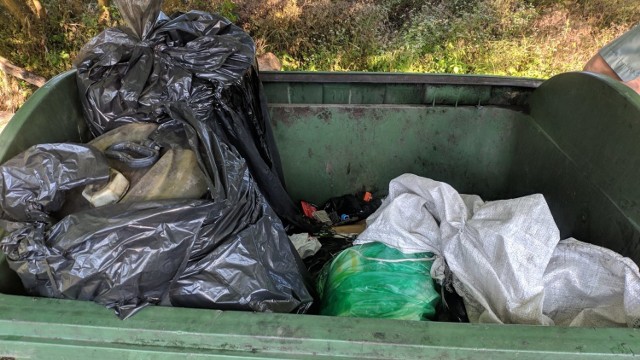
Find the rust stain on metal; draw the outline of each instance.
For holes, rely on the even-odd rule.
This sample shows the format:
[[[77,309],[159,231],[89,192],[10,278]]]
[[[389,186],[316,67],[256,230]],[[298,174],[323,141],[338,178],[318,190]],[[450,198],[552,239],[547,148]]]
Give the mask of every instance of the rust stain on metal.
[[[280,123],[287,127],[294,125],[296,117],[293,113],[284,109],[274,109],[273,113],[272,114],[272,123],[277,126]]]
[[[364,118],[365,116],[366,109],[364,107],[358,106],[359,107],[354,107],[350,109],[348,109],[348,112],[351,118],[354,119],[358,120]]]
[[[326,123],[330,123],[332,119],[332,113],[329,111],[321,111],[317,116]]]

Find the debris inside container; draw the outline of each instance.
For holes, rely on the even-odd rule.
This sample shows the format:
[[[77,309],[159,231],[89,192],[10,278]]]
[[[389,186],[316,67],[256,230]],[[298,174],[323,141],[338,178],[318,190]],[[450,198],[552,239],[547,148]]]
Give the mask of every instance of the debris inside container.
[[[571,239],[560,240],[559,231],[543,196],[536,194],[515,199],[485,202],[478,196],[460,194],[448,184],[406,173],[390,182],[388,196],[375,214],[367,219],[367,227],[354,243],[363,244],[382,242],[406,254],[431,252],[436,255],[431,274],[440,285],[453,288],[462,297],[470,322],[478,322],[578,326],[640,326],[640,273],[636,264],[631,260],[604,248]]]
[[[313,255],[304,259],[304,263],[307,268],[313,283],[315,284],[322,268],[334,258],[342,251],[352,246],[355,236],[347,236],[333,233],[328,231],[315,234],[322,247]]]
[[[433,258],[431,253],[406,254],[380,243],[371,243],[352,247],[343,251],[324,268],[318,279],[318,290],[321,301],[321,314],[335,316],[366,317],[408,320],[423,320],[435,318],[440,296],[430,275]]]
[[[262,89],[255,66],[255,45],[247,33],[221,16],[196,11],[168,16],[159,12],[161,1],[140,0],[132,1],[118,0],[117,4],[131,29],[107,29],[84,46],[76,60],[78,86],[87,123],[95,139],[89,144],[43,144],[31,148],[0,166],[0,224],[6,231],[0,245],[12,269],[18,273],[28,294],[67,299],[92,300],[113,309],[123,319],[148,305],[159,305],[273,312],[306,312],[312,303],[307,272],[282,223],[303,229],[311,226],[297,210],[285,189],[279,156],[275,145]]]
[[[107,29],[84,47],[76,61],[79,89],[89,129],[96,138],[88,144],[42,144],[29,148],[0,167],[0,225],[5,231],[0,246],[29,294],[66,299],[92,300],[114,309],[122,319],[149,305],[183,306],[215,309],[306,313],[312,307],[313,282],[319,284],[321,314],[404,319],[579,326],[640,326],[640,274],[634,262],[612,251],[571,238],[562,240],[543,195],[536,194],[515,199],[485,202],[478,196],[460,194],[448,184],[408,174],[392,180],[384,203],[379,195],[365,191],[333,197],[320,206],[301,201],[302,213],[288,195],[261,85],[255,67],[255,44],[245,32],[218,15],[196,12],[167,16],[159,12],[159,1],[117,1],[131,29]],[[288,238],[285,228],[306,231]]]
[[[289,238],[296,249],[301,258],[304,259],[314,255],[319,251],[322,245],[315,236],[311,236],[307,233],[301,233],[299,234],[294,234],[289,236]]]
[[[131,29],[107,29],[84,46],[74,63],[77,68],[77,80],[87,124],[94,137],[129,123],[164,123],[172,119],[184,123],[193,120],[186,129],[191,149],[198,153],[200,165],[213,184],[225,180],[215,176],[215,168],[222,159],[216,157],[214,149],[208,148],[210,137],[215,136],[246,162],[254,182],[265,199],[285,224],[308,230],[309,226],[286,191],[281,164],[270,124],[266,101],[255,63],[255,45],[250,36],[239,27],[219,15],[193,11],[166,16],[159,11],[158,1],[143,0],[129,1],[116,1]]]
[[[378,197],[374,198],[371,192],[362,192],[354,194],[348,194],[332,198],[326,201],[319,211],[318,208],[304,201],[301,204],[306,215],[313,218],[326,225],[338,226],[355,223],[364,220],[376,210],[380,206],[381,201]]]
[[[460,194],[448,184],[409,174],[405,174],[391,181],[388,194],[378,211],[368,218],[365,227],[349,236],[339,236],[336,230],[345,227],[333,227],[329,232],[339,244],[332,253],[320,260],[312,258],[305,261],[318,285],[321,302],[321,313],[327,315],[362,317],[380,317],[461,322],[501,323],[602,327],[623,326],[640,327],[640,273],[635,262],[610,250],[573,239],[560,240],[559,231],[543,196],[536,194],[515,199],[484,202],[479,196]],[[361,246],[378,246],[382,243],[406,257],[427,253],[432,254],[427,272],[414,269],[394,270],[395,277],[379,282],[373,281],[368,288],[357,277],[376,279],[375,272],[364,271],[367,261],[383,266],[391,260],[363,254]],[[402,312],[403,307],[384,297],[391,289],[399,291],[392,296],[400,296],[402,289],[409,289],[414,277],[431,281],[433,276],[442,301],[433,303],[434,311],[423,317],[416,312]],[[410,298],[417,301],[421,298],[413,293]]]

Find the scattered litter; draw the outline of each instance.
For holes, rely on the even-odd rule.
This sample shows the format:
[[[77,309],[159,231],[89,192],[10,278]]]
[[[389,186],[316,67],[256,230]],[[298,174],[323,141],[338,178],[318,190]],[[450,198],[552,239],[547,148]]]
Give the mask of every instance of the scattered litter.
[[[322,210],[318,211],[313,212],[313,218],[322,224],[329,226],[331,226],[333,223],[332,219],[329,216],[326,211]]]
[[[327,201],[320,207],[305,201],[300,202],[303,213],[308,218],[313,219],[323,225],[337,227],[344,225],[352,224],[364,221],[370,215],[380,206],[381,200],[374,197],[371,192],[362,192],[355,194],[348,194],[332,198]],[[362,232],[358,226],[353,233],[358,233]],[[344,232],[344,229],[339,230]]]
[[[301,233],[299,234],[290,235],[289,237],[301,258],[304,259],[314,255],[319,251],[322,245],[316,237],[311,236],[307,233]]]
[[[317,207],[305,201],[301,201],[301,205],[303,212],[304,215],[308,218],[313,218],[314,213],[317,211]]]
[[[353,246],[353,240],[356,238],[352,236],[346,236],[327,232],[316,235],[322,246],[316,254],[303,260],[313,282],[315,283],[319,274],[325,265],[328,263],[343,250]]]
[[[334,233],[346,236],[356,236],[362,233],[366,229],[366,224],[365,219],[356,223],[348,225],[344,225],[336,226],[332,227],[331,229]]]
[[[329,199],[323,206],[322,208],[328,215],[334,226],[354,223],[365,219],[370,215],[381,205],[381,199],[374,199],[372,194],[369,192],[362,192],[364,193],[353,194],[349,194]]]

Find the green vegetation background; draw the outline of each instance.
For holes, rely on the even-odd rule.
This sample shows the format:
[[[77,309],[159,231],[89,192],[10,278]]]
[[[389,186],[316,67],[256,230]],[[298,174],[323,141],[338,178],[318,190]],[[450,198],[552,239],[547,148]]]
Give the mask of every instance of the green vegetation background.
[[[635,0],[298,0],[164,0],[164,11],[168,13],[196,9],[220,13],[244,28],[255,39],[259,53],[273,52],[282,60],[284,70],[419,72],[468,74],[490,74],[542,78],[566,71],[580,70],[586,61],[602,46],[640,21],[640,1]],[[107,27],[123,25],[117,9],[106,0],[0,0],[0,55],[31,72],[49,78],[72,67],[72,61],[83,44]],[[0,110],[15,111],[35,88],[0,72]],[[36,11],[39,4],[46,11]]]

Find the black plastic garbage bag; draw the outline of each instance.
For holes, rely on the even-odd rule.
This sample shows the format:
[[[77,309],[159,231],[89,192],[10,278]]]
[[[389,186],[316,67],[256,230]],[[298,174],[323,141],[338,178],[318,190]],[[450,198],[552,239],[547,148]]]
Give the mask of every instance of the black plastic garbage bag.
[[[108,168],[101,153],[85,145],[61,144],[37,145],[0,166],[0,194],[0,225],[4,231],[0,247],[7,257],[10,267],[18,273],[28,293],[41,296],[95,301],[113,309],[123,319],[145,306],[153,304],[223,309],[287,312],[306,312],[313,302],[304,282],[304,267],[288,239],[281,223],[255,186],[244,161],[235,151],[212,137],[206,146],[216,162],[209,167],[222,181],[215,182],[217,194],[228,194],[213,200],[174,200],[110,205],[73,214],[52,225],[48,211],[55,212],[62,206],[65,190],[103,180]],[[161,133],[167,130],[165,126],[154,137],[167,139]],[[171,124],[175,134],[180,132],[177,124]]]
[[[29,224],[19,232],[15,231],[2,241],[2,248],[8,258],[10,267],[19,274],[28,293],[42,296],[83,300],[91,300],[116,309],[118,315],[125,317],[147,304],[159,303],[171,284],[180,275],[179,271],[186,261],[191,247],[208,213],[214,205],[209,202],[193,200],[188,201],[153,203],[119,204],[98,208],[68,216],[44,232],[40,223]]]
[[[77,212],[58,220],[54,215],[64,203],[65,191],[107,178],[108,169],[101,154],[87,145],[56,144],[36,146],[1,166],[0,225],[4,230],[0,246],[30,294],[45,296],[96,301],[114,309],[122,319],[149,304],[260,311],[306,312],[312,303],[305,267],[287,236],[279,215],[293,224],[296,220],[295,208],[284,189],[278,156],[269,124],[262,91],[254,67],[254,46],[249,36],[223,18],[200,12],[193,12],[169,18],[159,13],[159,1],[117,1],[127,19],[139,19],[130,30],[108,29],[85,46],[77,62],[79,87],[87,121],[94,136],[132,122],[153,122],[162,124],[150,138],[164,146],[186,142],[194,151],[208,182],[208,198],[197,200],[172,200],[111,205]],[[144,19],[159,19],[153,25]]]
[[[0,208],[4,214],[2,218],[25,222],[34,222],[51,223],[56,221],[49,215],[61,208],[65,199],[65,192],[77,187],[109,179],[109,169],[106,158],[97,150],[89,146],[77,144],[42,144],[30,148],[21,154],[6,162],[0,169]]]
[[[255,44],[249,35],[223,17],[196,11],[167,17],[159,11],[159,1],[124,1],[116,1],[125,19],[129,20],[131,29],[108,29],[84,46],[75,62],[78,71],[77,81],[90,130],[96,136],[123,124],[134,122],[165,122],[171,118],[166,105],[181,103],[186,104],[197,120],[213,130],[222,141],[235,148],[247,162],[252,175],[266,199],[284,223],[308,230],[309,226],[286,191],[280,160],[271,127],[265,99],[255,66]],[[150,25],[144,19],[156,21]]]
[[[201,241],[195,244],[192,256],[181,278],[171,289],[172,303],[179,306],[202,307],[213,303],[217,309],[249,309],[257,311],[302,312],[310,309],[312,298],[305,290],[311,287],[306,269],[273,209],[268,205],[250,175],[245,163],[236,151],[215,137],[215,124],[209,127],[199,121],[186,109],[175,106],[168,110],[174,119],[185,124],[185,129],[194,133],[190,137],[201,153],[206,154],[202,159],[203,167],[214,182],[213,199],[224,204],[225,213],[218,222],[203,229]]]

